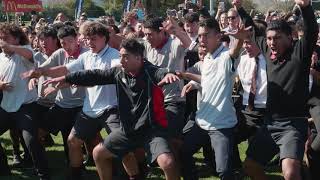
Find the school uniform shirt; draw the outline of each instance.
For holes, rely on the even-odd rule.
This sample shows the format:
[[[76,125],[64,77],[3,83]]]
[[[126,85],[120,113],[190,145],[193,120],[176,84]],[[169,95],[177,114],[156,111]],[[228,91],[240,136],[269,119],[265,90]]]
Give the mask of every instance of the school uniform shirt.
[[[248,105],[250,90],[252,82],[252,77],[256,63],[256,62],[255,58],[250,58],[247,53],[246,55],[241,56],[237,68],[237,74],[238,74],[244,91],[243,94],[243,100],[242,104],[244,105]],[[257,57],[259,58],[258,65],[256,83],[256,93],[254,101],[254,107],[257,108],[266,108],[267,94],[267,78],[266,65],[266,61],[265,57],[261,54]]]
[[[172,39],[170,36],[164,46],[160,49],[152,48],[150,43],[146,41],[143,41],[143,42],[145,46],[145,56],[149,62],[150,62],[154,65],[158,66],[162,68],[166,68],[169,71],[175,72],[176,71],[184,71],[185,67],[184,59],[185,55],[185,48],[181,45],[181,41],[177,38]],[[184,81],[179,81],[162,87],[165,97],[165,102],[180,101],[186,101],[184,100],[186,99],[181,97],[181,92],[184,85]]]
[[[116,89],[115,85],[98,85],[100,86],[87,87],[85,92],[86,94],[84,101],[83,108],[83,113],[92,118],[96,118],[102,115],[105,110],[116,107],[118,104],[117,102]],[[106,45],[106,47],[102,49],[99,53],[92,53],[90,50],[80,55],[77,60],[65,65],[69,72],[73,72],[83,70],[99,69],[104,70],[110,69],[112,67],[119,64],[119,51]]]
[[[39,76],[37,87],[38,94],[38,98],[37,102],[38,104],[46,107],[50,107],[54,104],[57,93],[55,92],[52,93],[45,97],[42,96],[43,93],[46,87],[43,87],[43,83],[46,79],[47,80],[52,78],[50,77],[41,76],[40,78]],[[39,67],[50,57],[45,54],[41,52],[36,52],[34,58],[34,62],[36,67]],[[48,85],[48,87],[52,87],[52,85]]]
[[[59,89],[55,98],[55,105],[56,103],[59,107],[66,108],[73,108],[83,106],[83,102],[85,97],[85,88],[83,87],[74,87],[72,86],[68,88]],[[52,67],[64,65],[77,61],[77,58],[72,57],[68,55],[66,51],[62,48],[60,48],[51,55],[45,62],[40,65],[40,67]],[[84,48],[81,48],[79,54],[82,54],[88,50]]]
[[[2,81],[12,83],[13,89],[9,91],[3,91],[3,97],[1,103],[1,108],[8,112],[17,112],[23,104],[28,104],[33,102],[37,100],[37,93],[36,89],[28,90],[29,79],[22,79],[20,76],[21,73],[28,71],[35,68],[33,63],[18,54],[14,54],[10,56],[6,55],[4,52],[0,52],[0,77]],[[30,49],[32,48],[27,48]]]
[[[222,45],[212,54],[207,54],[204,59],[201,71],[201,75],[202,97],[200,102],[199,109],[196,114],[196,122],[202,129],[207,130],[214,130],[226,128],[232,128],[237,124],[237,120],[235,110],[232,99],[233,79],[234,76],[233,61],[229,53],[229,49]]]

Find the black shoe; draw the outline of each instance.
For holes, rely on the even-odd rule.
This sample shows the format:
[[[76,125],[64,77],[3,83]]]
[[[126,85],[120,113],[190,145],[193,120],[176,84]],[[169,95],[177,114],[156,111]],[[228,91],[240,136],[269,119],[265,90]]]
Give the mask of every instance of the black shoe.
[[[83,168],[81,167],[70,167],[68,170],[67,174],[67,178],[65,179],[70,180],[82,180],[82,174]]]
[[[25,153],[23,157],[22,163],[23,161],[23,167],[28,168],[32,168],[33,167],[33,163],[32,159],[30,155]]]
[[[0,176],[11,176],[12,175],[11,171],[9,167],[4,167],[6,168],[0,168]]]
[[[13,155],[12,166],[18,168],[19,168],[23,167],[23,159],[19,156],[21,155]]]

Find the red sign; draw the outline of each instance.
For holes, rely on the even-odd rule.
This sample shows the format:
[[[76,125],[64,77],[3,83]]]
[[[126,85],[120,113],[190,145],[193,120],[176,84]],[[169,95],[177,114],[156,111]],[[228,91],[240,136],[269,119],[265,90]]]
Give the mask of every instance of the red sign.
[[[43,11],[42,2],[38,0],[3,0],[3,11],[6,12],[25,12],[38,11]]]

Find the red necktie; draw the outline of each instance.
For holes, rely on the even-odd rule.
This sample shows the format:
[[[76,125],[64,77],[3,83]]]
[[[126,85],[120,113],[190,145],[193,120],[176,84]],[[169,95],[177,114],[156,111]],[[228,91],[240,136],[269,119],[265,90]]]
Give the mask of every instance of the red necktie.
[[[250,91],[249,95],[248,104],[248,109],[252,111],[254,108],[254,102],[257,88],[256,83],[258,73],[259,59],[258,57],[255,57],[255,66],[252,74],[251,83]]]

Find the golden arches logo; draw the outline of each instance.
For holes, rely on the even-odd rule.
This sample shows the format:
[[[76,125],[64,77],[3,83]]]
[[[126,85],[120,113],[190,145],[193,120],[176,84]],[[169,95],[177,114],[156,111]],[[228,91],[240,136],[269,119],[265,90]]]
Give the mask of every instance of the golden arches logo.
[[[17,11],[17,6],[15,1],[7,1],[6,4],[6,11]]]

